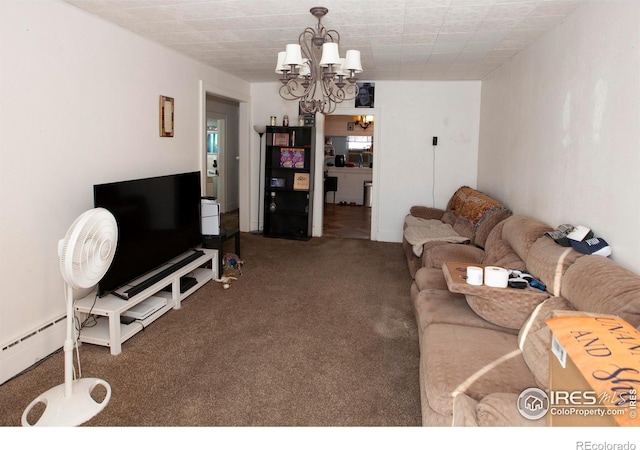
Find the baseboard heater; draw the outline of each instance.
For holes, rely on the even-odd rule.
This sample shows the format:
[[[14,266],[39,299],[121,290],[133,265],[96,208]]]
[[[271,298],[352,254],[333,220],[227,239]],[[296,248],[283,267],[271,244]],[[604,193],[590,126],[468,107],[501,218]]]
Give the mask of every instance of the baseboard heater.
[[[2,345],[0,353],[0,385],[61,348],[66,336],[66,314],[47,322],[26,333],[22,336]]]

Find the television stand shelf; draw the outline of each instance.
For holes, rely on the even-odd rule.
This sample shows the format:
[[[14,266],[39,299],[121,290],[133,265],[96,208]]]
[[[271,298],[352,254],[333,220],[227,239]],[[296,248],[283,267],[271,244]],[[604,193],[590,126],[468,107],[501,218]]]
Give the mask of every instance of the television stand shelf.
[[[186,265],[180,268],[126,300],[112,294],[99,298],[95,291],[83,298],[76,301],[74,307],[77,312],[86,315],[92,314],[98,316],[95,326],[82,328],[79,338],[81,342],[110,347],[111,354],[116,355],[120,354],[122,350],[122,343],[130,338],[171,309],[180,309],[183,300],[211,280],[218,278],[218,251],[210,249],[198,249],[204,254]],[[166,305],[144,318],[127,324],[121,322],[121,317],[123,313],[144,301],[152,296],[166,298]],[[131,284],[141,283],[189,256],[190,252],[182,255],[172,260],[150,273],[131,282]],[[181,293],[181,278],[186,276],[196,279],[196,283]],[[132,286],[124,286],[124,290]]]

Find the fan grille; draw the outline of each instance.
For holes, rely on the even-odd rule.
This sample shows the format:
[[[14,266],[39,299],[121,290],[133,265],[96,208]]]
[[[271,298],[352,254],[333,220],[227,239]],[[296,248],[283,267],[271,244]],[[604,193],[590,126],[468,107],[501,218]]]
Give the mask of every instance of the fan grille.
[[[67,284],[76,289],[92,287],[99,282],[108,269],[114,257],[117,244],[117,225],[114,216],[107,210],[103,208],[95,208],[85,212],[74,221],[62,242],[60,252],[60,267],[62,276]]]

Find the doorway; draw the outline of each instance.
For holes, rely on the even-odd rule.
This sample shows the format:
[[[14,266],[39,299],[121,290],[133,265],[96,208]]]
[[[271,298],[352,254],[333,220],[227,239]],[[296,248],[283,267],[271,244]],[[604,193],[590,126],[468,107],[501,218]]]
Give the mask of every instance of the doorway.
[[[206,101],[206,121],[205,192],[206,196],[215,197],[220,205],[220,213],[225,216],[227,223],[232,224],[231,228],[238,229],[239,217],[239,149],[238,138],[239,106],[238,102],[214,96],[207,92]]]
[[[325,184],[323,216],[323,236],[363,239],[371,239],[371,200],[373,181],[373,124],[362,127],[358,122],[359,116],[345,115],[330,115],[325,117],[324,130],[325,144],[324,148],[323,169]],[[373,116],[368,116],[369,120],[373,121]],[[339,165],[336,156],[340,159]]]

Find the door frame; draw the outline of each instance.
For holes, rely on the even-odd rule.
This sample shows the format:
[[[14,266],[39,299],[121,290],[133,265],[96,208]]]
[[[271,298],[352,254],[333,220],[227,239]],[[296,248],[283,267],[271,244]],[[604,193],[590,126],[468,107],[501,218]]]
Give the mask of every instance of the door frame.
[[[250,192],[248,182],[242,180],[250,180],[250,159],[249,155],[250,141],[249,127],[250,121],[250,96],[205,80],[200,80],[199,84],[200,102],[200,117],[199,136],[200,142],[198,158],[200,162],[202,192],[204,196],[206,185],[206,147],[207,143],[206,132],[206,124],[207,114],[206,110],[207,94],[218,97],[239,102],[238,127],[239,179],[238,183],[239,195],[239,225],[240,231],[249,231],[249,218]]]
[[[373,136],[374,148],[373,154],[372,187],[372,198],[370,232],[370,241],[378,241],[379,217],[379,207],[380,169],[383,157],[384,147],[381,139],[382,119],[382,112],[380,107],[366,108],[367,115],[373,115],[375,124]],[[316,148],[322,150],[315,152],[322,155],[322,163],[316,158],[319,167],[316,168],[316,180],[323,180],[324,160],[324,154],[323,149],[325,135],[324,134],[324,118],[319,121],[316,131],[317,136],[316,143]],[[330,115],[343,116],[358,116],[363,114],[363,108],[338,108]],[[319,220],[315,224],[316,228],[320,230],[320,235],[322,235],[324,208],[324,199],[315,204],[322,204]],[[316,183],[316,189],[323,191]]]

